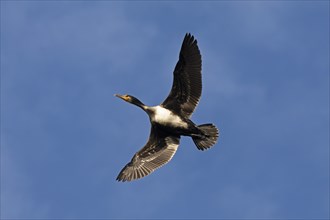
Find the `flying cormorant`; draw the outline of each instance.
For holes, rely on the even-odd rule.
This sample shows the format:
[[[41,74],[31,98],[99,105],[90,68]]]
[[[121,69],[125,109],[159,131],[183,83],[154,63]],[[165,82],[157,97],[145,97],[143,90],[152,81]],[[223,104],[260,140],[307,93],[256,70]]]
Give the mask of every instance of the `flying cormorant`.
[[[174,77],[171,90],[167,98],[160,105],[151,107],[145,105],[138,99],[130,95],[114,95],[120,98],[143,109],[149,116],[151,124],[151,130],[149,139],[145,146],[133,156],[131,160],[120,172],[116,180],[125,182],[141,178],[148,175],[171,160],[175,153],[179,145],[180,140],[180,136],[190,136],[199,150],[206,150],[213,146],[217,141],[219,134],[218,130],[214,124],[207,124],[197,125],[192,122],[190,118],[200,99],[202,87],[201,72],[201,55],[198,47],[197,42],[191,34],[187,33],[184,38],[179,56],[179,60],[176,65],[173,73]]]

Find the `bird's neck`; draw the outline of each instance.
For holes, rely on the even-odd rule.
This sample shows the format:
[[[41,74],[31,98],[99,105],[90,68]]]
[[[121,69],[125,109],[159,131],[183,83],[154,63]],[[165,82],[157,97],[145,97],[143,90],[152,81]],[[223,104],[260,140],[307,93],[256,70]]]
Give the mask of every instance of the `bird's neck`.
[[[144,110],[145,110],[146,107],[145,104],[144,104],[138,99],[134,97],[131,103],[139,107]]]

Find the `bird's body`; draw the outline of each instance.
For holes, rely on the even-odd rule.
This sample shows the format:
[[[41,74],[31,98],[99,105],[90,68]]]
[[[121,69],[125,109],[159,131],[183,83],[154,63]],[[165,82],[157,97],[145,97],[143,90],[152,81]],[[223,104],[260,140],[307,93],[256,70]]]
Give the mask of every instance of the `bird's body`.
[[[150,108],[151,109],[151,113],[149,113],[150,121],[153,125],[169,134],[181,136],[192,136],[197,135],[199,134],[199,130],[197,129],[195,124],[189,119],[181,116],[173,112],[172,111],[161,106],[155,106]]]
[[[179,116],[168,109],[165,108],[160,106],[155,106],[153,107],[147,108],[147,111],[150,112],[150,121],[154,123],[156,123],[162,126],[172,128],[187,128],[188,126],[188,124],[185,118]]]
[[[141,101],[134,97],[129,95],[115,95],[118,97],[143,109],[149,116],[151,124],[151,130],[149,139],[145,146],[133,156],[132,160],[122,169],[117,178],[118,181],[129,181],[143,177],[151,173],[156,169],[162,166],[171,160],[179,146],[180,136],[190,136],[199,150],[204,150],[209,148],[215,144],[219,135],[218,129],[212,124],[204,124],[198,126],[189,119],[198,103],[201,95],[202,84],[201,79],[201,56],[196,41],[192,35],[186,33],[181,49],[179,59],[174,71],[174,78],[172,88],[170,93],[163,103],[157,106],[146,106]]]

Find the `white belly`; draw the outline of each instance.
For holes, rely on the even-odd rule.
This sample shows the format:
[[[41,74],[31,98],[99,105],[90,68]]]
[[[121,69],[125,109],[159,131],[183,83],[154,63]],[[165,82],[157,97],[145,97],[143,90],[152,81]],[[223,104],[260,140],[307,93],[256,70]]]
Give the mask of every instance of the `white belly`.
[[[174,114],[169,110],[165,108],[158,106],[154,106],[156,107],[151,107],[155,110],[155,114],[152,116],[151,120],[160,124],[165,125],[177,127],[182,127],[186,128],[187,127],[187,123],[183,121],[182,121],[180,117]]]

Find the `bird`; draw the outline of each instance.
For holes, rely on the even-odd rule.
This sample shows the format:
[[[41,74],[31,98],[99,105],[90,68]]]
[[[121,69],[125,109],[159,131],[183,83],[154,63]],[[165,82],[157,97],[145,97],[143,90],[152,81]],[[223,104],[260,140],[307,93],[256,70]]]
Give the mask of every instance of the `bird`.
[[[202,65],[201,54],[196,40],[192,34],[186,33],[183,40],[179,55],[179,59],[174,69],[172,86],[169,94],[165,100],[159,105],[155,106],[148,106],[144,104],[138,99],[131,95],[125,95],[115,94],[115,96],[127,102],[137,106],[146,112],[150,118],[151,128],[149,138],[144,147],[134,154],[131,160],[120,172],[115,180],[123,182],[140,179],[152,173],[157,169],[168,163],[172,158],[176,152],[179,146],[181,136],[187,136],[191,137],[198,150],[207,150],[216,144],[219,136],[219,131],[217,127],[211,123],[196,125],[190,118],[195,109],[200,101],[202,89],[202,74],[201,76]]]

